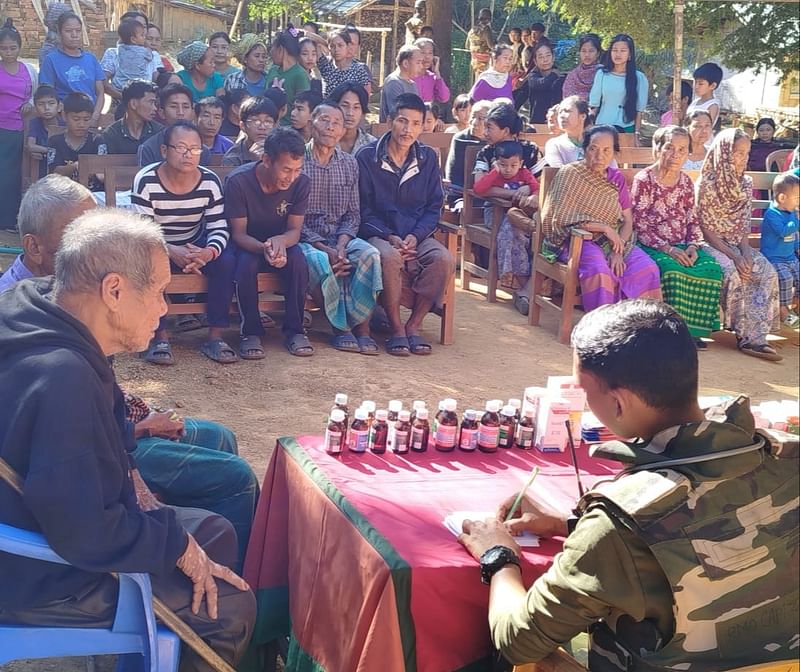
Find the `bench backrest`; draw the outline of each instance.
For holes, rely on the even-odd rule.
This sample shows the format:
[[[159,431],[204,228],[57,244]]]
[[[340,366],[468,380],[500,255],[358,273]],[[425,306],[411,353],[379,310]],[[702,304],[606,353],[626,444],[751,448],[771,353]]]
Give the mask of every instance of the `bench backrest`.
[[[119,166],[107,166],[104,176],[104,188],[106,203],[106,207],[116,207],[116,196],[117,192],[131,190],[135,176],[142,169],[137,166],[131,166],[121,165]],[[228,174],[235,170],[236,166],[209,166],[208,168],[218,176],[223,183]]]
[[[559,136],[546,132],[542,133],[536,132],[538,133],[523,133],[519,136],[521,140],[527,140],[535,143],[543,151],[547,141]],[[634,134],[620,134],[619,139],[620,147],[623,151],[627,148],[634,148]],[[651,148],[643,148],[648,150]]]
[[[443,177],[444,175],[447,159],[454,134],[442,133],[422,133],[419,138],[419,142],[438,150],[440,161],[440,169]]]
[[[78,166],[78,181],[88,187],[89,177],[95,174],[104,175],[109,167],[132,166],[138,168],[137,155],[133,154],[107,154],[105,155],[79,155]],[[208,167],[210,168],[221,166],[223,155],[219,154],[211,154]]]

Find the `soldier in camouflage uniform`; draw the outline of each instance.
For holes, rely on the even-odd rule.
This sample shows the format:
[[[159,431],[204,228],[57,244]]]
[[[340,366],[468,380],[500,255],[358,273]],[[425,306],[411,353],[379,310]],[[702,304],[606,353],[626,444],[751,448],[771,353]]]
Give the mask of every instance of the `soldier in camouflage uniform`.
[[[509,532],[527,529],[544,536],[565,536],[564,548],[551,567],[527,592],[513,562],[491,567],[490,626],[494,643],[512,663],[535,662],[585,629],[590,631],[589,669],[598,672],[673,670],[700,672],[727,670],[764,662],[797,659],[800,645],[798,525],[800,486],[797,436],[774,432],[757,432],[745,396],[703,413],[697,404],[697,354],[687,327],[672,309],[660,302],[637,300],[604,306],[586,315],[573,333],[576,374],[587,393],[588,406],[616,435],[652,437],[646,440],[611,442],[598,446],[592,454],[624,463],[619,477],[596,485],[580,499],[573,516],[553,509],[532,495],[524,500],[521,517],[502,525],[510,500],[501,507],[497,521],[466,522],[461,541],[476,558],[497,558],[497,546],[520,552]]]

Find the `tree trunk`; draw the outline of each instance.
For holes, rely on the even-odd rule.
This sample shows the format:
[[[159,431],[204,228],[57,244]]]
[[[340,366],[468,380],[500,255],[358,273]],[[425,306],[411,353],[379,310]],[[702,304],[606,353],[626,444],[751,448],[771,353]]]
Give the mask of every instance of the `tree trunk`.
[[[432,27],[437,47],[437,53],[440,58],[440,72],[442,77],[449,85],[451,81],[452,43],[453,0],[435,0],[427,3],[426,23]]]

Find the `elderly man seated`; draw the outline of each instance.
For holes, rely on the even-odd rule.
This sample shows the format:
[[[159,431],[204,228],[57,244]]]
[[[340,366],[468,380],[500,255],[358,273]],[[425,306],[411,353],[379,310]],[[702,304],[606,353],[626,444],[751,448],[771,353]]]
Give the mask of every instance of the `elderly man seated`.
[[[239,550],[237,568],[241,566],[249,538],[259,489],[257,479],[247,461],[239,457],[236,437],[230,429],[213,421],[189,417],[181,418],[172,410],[161,411],[150,408],[142,399],[126,393],[127,426],[128,440],[126,444],[133,466],[132,475],[141,507],[158,506],[151,489],[164,504],[205,509],[223,516],[232,523],[236,532]],[[24,252],[0,278],[0,294],[24,279],[53,275],[55,269],[55,255],[67,224],[96,205],[91,194],[84,186],[63,176],[51,175],[33,184],[24,195],[17,220]]]
[[[376,248],[357,236],[360,221],[357,160],[337,147],[345,131],[343,110],[334,103],[323,102],[312,113],[312,138],[306,147],[303,173],[310,178],[309,200],[301,233],[301,247],[308,263],[311,293],[324,307],[326,315],[335,332],[331,345],[339,350],[370,355],[378,354],[378,346],[369,334],[369,320],[382,287],[380,256]]]
[[[442,299],[448,280],[453,272],[454,262],[446,248],[433,238],[443,202],[443,191],[438,158],[434,149],[416,142],[422,130],[427,107],[416,94],[403,94],[398,97],[391,114],[391,130],[379,140],[360,149],[357,153],[361,215],[360,235],[380,251],[384,289],[381,300],[387,315],[391,335],[386,344],[387,353],[395,356],[430,355],[432,345],[419,334],[424,317]],[[404,326],[400,316],[401,295],[405,287],[413,290],[412,312]]]
[[[202,510],[161,507],[145,511],[138,505],[126,452],[125,403],[107,358],[122,351],[135,352],[145,347],[166,309],[164,292],[170,280],[169,258],[160,228],[153,222],[127,212],[98,210],[84,214],[66,227],[56,257],[54,278],[24,280],[0,297],[0,370],[5,378],[0,386],[0,455],[24,480],[22,497],[8,487],[0,487],[0,521],[42,533],[54,550],[71,564],[65,567],[0,552],[0,621],[20,624],[112,626],[119,584],[109,572],[149,572],[154,592],[225,660],[235,666],[247,645],[255,619],[255,599],[247,584],[229,568],[236,562],[236,535],[228,520]],[[207,670],[194,653],[184,650],[183,670]]]

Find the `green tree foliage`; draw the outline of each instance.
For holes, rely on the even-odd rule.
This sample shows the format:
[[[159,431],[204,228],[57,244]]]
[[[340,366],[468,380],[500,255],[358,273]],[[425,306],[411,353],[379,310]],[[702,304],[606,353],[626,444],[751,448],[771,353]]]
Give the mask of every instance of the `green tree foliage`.
[[[796,3],[737,3],[706,0],[687,3],[684,16],[686,40],[695,42],[700,59],[719,56],[725,65],[737,69],[772,67],[786,74],[798,69],[800,62],[800,28]],[[533,5],[555,12],[563,19],[572,22],[576,32],[595,32],[607,39],[618,33],[627,33],[633,36],[638,48],[653,54],[672,47],[674,39],[673,3],[660,0],[615,0],[609,3],[589,0],[510,0],[510,7]]]

